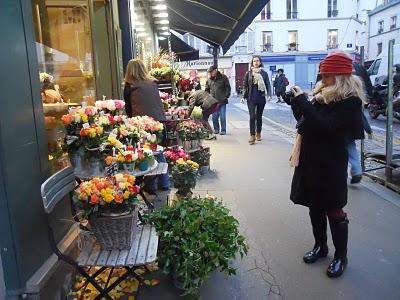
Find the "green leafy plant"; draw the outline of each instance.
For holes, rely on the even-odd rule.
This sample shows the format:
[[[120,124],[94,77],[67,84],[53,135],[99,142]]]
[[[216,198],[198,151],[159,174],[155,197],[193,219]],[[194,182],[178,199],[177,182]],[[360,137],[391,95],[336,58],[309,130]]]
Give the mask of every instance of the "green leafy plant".
[[[208,166],[210,161],[211,154],[209,150],[209,149],[201,147],[201,149],[191,154],[191,159],[197,163],[201,166]]]
[[[199,289],[215,270],[219,270],[228,275],[234,275],[236,270],[230,265],[230,261],[235,258],[239,253],[242,259],[248,250],[244,237],[239,233],[239,222],[231,215],[229,210],[219,201],[208,198],[183,199],[176,202],[171,206],[162,206],[152,214],[148,216],[148,221],[156,228],[160,238],[159,260],[164,272],[172,272],[183,283],[184,295],[189,295],[199,297]]]

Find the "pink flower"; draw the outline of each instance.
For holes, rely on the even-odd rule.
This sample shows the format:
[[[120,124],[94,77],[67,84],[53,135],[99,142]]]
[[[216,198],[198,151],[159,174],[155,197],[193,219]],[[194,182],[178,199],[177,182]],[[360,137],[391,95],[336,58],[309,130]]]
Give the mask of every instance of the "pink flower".
[[[121,100],[114,100],[115,104],[115,107],[118,109],[123,109],[125,106],[125,102]]]

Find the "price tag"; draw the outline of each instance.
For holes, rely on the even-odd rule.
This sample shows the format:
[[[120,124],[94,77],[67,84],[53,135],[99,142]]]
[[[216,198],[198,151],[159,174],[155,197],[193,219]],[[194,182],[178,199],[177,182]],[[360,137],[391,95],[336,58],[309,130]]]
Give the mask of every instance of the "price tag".
[[[82,127],[86,129],[90,127],[89,123],[85,123],[82,125],[84,126]]]
[[[124,119],[124,121],[125,125],[129,125],[129,123],[128,119]]]

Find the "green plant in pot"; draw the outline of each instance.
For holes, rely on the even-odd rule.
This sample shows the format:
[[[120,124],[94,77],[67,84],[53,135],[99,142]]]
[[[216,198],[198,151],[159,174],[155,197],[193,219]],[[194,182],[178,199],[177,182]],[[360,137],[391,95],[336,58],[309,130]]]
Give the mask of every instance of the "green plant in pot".
[[[172,167],[171,172],[172,180],[174,187],[178,190],[177,193],[178,195],[185,196],[189,194],[192,188],[196,186],[197,179],[199,166],[196,162],[190,160],[186,160],[186,162],[183,158],[179,158],[176,162],[174,166]]]
[[[234,275],[236,270],[230,264],[231,260],[235,259],[238,254],[242,257],[247,254],[248,248],[245,242],[245,238],[239,233],[239,222],[231,215],[229,210],[219,201],[213,199],[197,197],[190,199],[183,199],[176,202],[171,206],[163,206],[147,217],[149,222],[156,228],[160,238],[159,260],[164,272],[170,272],[180,281],[185,295],[199,297],[199,290],[202,285],[211,275],[216,270],[222,271],[227,275]]]

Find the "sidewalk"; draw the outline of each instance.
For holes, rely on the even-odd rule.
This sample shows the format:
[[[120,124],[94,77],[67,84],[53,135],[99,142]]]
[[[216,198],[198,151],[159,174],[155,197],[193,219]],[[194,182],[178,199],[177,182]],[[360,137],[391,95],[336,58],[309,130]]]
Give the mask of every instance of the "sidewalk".
[[[293,204],[289,201],[290,183],[293,170],[288,166],[288,159],[291,148],[291,138],[270,126],[265,126],[263,141],[253,146],[248,146],[248,114],[231,104],[228,113],[228,136],[218,136],[218,140],[210,142],[213,156],[211,168],[216,171],[200,179],[197,188],[198,193],[209,193],[219,196],[239,219],[242,231],[250,246],[250,253],[245,259],[234,262],[239,267],[237,275],[226,279],[220,274],[215,274],[202,289],[203,300],[213,300],[320,299],[400,299],[400,293],[398,286],[400,271],[400,208],[382,198],[362,185],[349,187],[349,203],[346,208],[350,219],[349,266],[345,274],[340,278],[333,280],[324,275],[326,268],[332,258],[334,248],[329,240],[330,253],[328,258],[313,265],[307,265],[302,262],[302,255],[312,247],[313,241],[307,209]],[[143,288],[140,299],[179,299],[179,291],[173,288],[169,277],[165,277],[160,285],[149,289]]]

